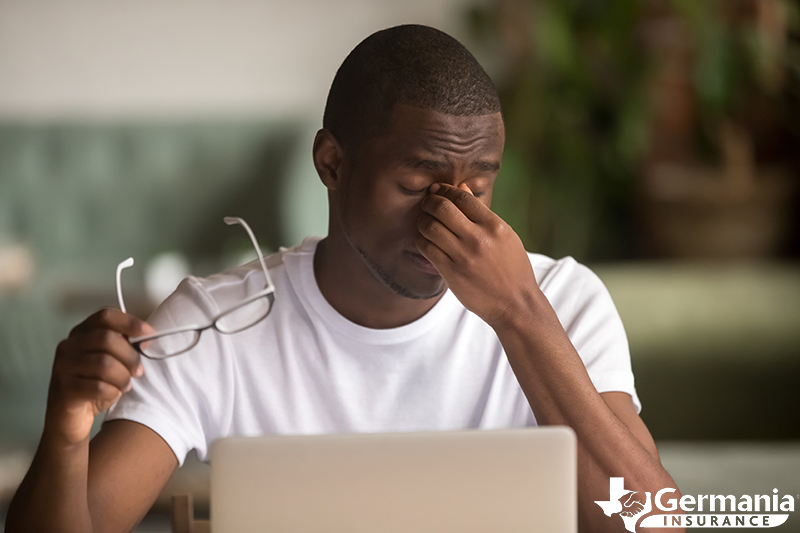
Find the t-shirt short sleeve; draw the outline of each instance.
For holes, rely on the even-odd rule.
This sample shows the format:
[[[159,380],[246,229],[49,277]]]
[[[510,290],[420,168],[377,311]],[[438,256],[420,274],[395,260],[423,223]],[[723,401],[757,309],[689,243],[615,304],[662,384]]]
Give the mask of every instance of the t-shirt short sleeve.
[[[598,392],[620,391],[630,394],[637,411],[641,412],[641,404],[635,389],[628,342],[623,325],[609,292],[597,275],[588,268],[569,257],[556,261],[531,253],[531,259],[539,285],[555,310],[573,345],[583,361],[591,380]]]
[[[199,348],[162,360],[141,359],[146,372],[142,377],[132,380],[133,385],[106,414],[105,421],[125,419],[141,423],[159,434],[170,447],[181,465],[190,449],[196,449],[201,460],[207,457],[207,443],[218,436],[213,434],[229,408],[222,393],[226,385],[226,374],[223,358],[219,356],[227,339],[212,328],[201,332],[198,343]],[[157,308],[147,321],[159,332],[178,327],[207,325],[216,313],[216,303],[205,293],[197,278],[190,277],[184,280],[172,295]],[[214,376],[218,379],[209,380],[207,376]],[[212,417],[216,422],[211,424]]]

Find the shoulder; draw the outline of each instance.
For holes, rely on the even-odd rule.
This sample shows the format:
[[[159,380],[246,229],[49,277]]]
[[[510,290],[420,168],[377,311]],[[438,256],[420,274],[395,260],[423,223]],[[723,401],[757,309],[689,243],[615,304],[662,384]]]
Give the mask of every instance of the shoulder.
[[[529,254],[537,284],[566,327],[575,320],[586,321],[593,317],[606,317],[618,322],[618,316],[611,296],[600,278],[588,267],[569,256],[557,260],[540,254]]]
[[[187,319],[198,320],[214,316],[221,311],[264,289],[267,283],[260,261],[256,259],[243,265],[231,267],[206,277],[190,276],[184,279],[170,296],[160,304],[149,321],[161,322],[172,317],[182,317],[183,321]],[[275,287],[276,295],[287,287],[286,266],[288,257],[308,253],[309,247],[312,253],[318,239],[309,237],[300,245],[290,248],[283,248],[265,257],[265,262],[270,277]]]
[[[201,278],[191,276],[184,281],[187,290],[201,291],[216,298],[231,294],[238,296],[246,296],[249,292],[262,290],[267,282],[259,260],[255,259],[243,265],[231,267],[210,276]],[[311,255],[312,256],[319,238],[315,237],[308,237],[300,244],[290,248],[281,247],[277,252],[265,256],[265,263],[270,277],[276,285],[280,285],[288,264],[297,256]]]
[[[543,292],[557,292],[567,290],[573,292],[604,289],[602,281],[589,267],[580,263],[570,256],[559,259],[555,259],[541,254],[528,253],[529,259],[533,268],[536,279]]]

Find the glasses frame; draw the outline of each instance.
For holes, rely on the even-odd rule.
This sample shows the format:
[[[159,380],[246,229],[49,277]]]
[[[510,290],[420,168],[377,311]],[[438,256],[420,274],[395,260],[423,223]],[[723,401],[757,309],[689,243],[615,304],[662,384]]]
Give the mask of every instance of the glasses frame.
[[[257,240],[249,225],[240,217],[224,217],[224,222],[229,225],[238,224],[244,227],[255,249],[266,280],[266,285],[264,289],[250,296],[238,303],[215,315],[207,325],[189,325],[166,330],[150,335],[128,338],[129,343],[143,356],[154,360],[161,360],[176,356],[187,352],[196,346],[203,331],[212,328],[223,334],[233,334],[248,329],[267,317],[273,309],[275,288],[270,277],[264,258]],[[266,314],[258,320],[247,326],[234,330],[220,329],[218,322],[228,314],[259,299],[266,297],[269,301],[269,308]],[[146,354],[141,347],[142,343],[167,336],[188,332],[193,332],[193,341],[189,346],[180,351],[161,357],[156,357]],[[118,264],[116,271],[116,287],[119,306],[123,313],[127,313],[121,289],[121,271],[134,265],[134,258],[130,257]]]

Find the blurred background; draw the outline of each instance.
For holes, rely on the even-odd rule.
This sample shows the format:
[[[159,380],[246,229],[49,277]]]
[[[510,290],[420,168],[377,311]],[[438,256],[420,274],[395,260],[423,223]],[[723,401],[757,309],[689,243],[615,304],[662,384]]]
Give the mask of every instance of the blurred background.
[[[223,215],[242,216],[252,225],[266,251],[296,244],[305,236],[326,234],[326,196],[311,163],[311,142],[320,122],[328,87],[341,61],[360,40],[380,28],[411,22],[436,26],[463,41],[484,65],[501,91],[508,143],[492,207],[517,230],[529,250],[559,257],[570,255],[592,267],[608,286],[627,328],[644,418],[658,443],[664,463],[685,494],[763,494],[774,489],[800,497],[800,79],[800,10],[795,2],[779,0],[481,0],[300,0],[290,3],[265,0],[143,0],[135,2],[0,0],[0,517],[28,465],[41,432],[50,368],[56,344],[79,322],[102,306],[116,306],[114,268],[130,255],[137,263],[122,276],[128,310],[144,318],[187,274],[204,275],[249,260],[247,235],[223,225]],[[207,514],[207,466],[191,460],[175,477],[138,531],[167,531],[169,494],[191,491]],[[791,517],[781,531],[800,531],[800,517]]]

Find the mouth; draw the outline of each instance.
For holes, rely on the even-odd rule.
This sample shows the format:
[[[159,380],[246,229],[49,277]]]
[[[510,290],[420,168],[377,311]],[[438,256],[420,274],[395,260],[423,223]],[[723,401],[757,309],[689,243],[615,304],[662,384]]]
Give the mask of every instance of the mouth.
[[[438,271],[433,264],[420,254],[414,252],[406,251],[405,253],[411,260],[414,265],[420,270],[429,274],[440,276]]]

